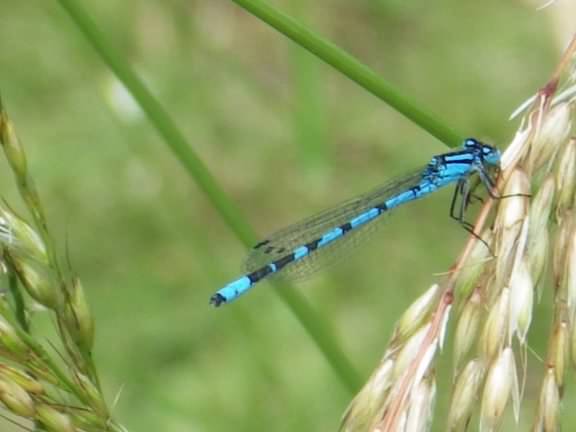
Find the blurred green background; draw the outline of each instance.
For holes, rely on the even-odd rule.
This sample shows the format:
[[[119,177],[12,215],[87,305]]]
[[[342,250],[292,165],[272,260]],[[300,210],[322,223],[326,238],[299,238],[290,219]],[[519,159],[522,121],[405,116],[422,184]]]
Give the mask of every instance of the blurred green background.
[[[132,431],[333,431],[351,397],[302,327],[266,282],[235,304],[215,311],[207,305],[213,291],[239,275],[244,249],[217,214],[55,1],[25,2],[3,0],[0,17],[0,91],[28,153],[31,168],[47,208],[52,231],[64,253],[66,243],[74,267],[85,285],[97,322],[96,358],[111,402],[117,397],[114,415]],[[261,236],[420,165],[447,148],[372,96],[227,0],[111,1],[82,0],[107,37],[138,72],[166,108],[227,193]],[[372,0],[273,0],[273,4],[294,15],[365,62],[456,130],[504,146],[517,126],[507,120],[510,113],[546,81],[568,36],[560,24],[563,4],[538,13],[535,2],[488,0],[484,2]],[[467,235],[447,217],[450,190],[403,209],[349,259],[296,286],[330,326],[363,381],[380,359],[399,314],[451,264]],[[543,365],[532,355],[520,431],[532,422],[531,405],[536,396]],[[450,392],[450,344],[440,360],[437,410],[444,413]],[[545,348],[549,317],[546,304],[538,307],[529,345],[539,353]],[[0,194],[16,205],[17,198],[9,175],[2,169]],[[563,415],[567,431],[576,423],[574,410]],[[440,415],[433,430],[445,430]],[[568,392],[566,406],[575,400]]]

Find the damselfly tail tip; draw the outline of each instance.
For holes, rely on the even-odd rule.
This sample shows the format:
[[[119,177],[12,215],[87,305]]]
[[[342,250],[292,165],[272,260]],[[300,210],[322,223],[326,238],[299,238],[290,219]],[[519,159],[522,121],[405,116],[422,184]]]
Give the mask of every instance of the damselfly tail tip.
[[[226,303],[226,299],[222,294],[218,293],[216,293],[210,298],[210,302],[209,303],[215,307],[218,307],[223,304]]]

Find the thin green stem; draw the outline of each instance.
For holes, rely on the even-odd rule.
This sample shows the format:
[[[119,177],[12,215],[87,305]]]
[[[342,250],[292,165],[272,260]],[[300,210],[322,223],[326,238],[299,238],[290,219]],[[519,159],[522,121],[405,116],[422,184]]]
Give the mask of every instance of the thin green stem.
[[[368,91],[382,100],[435,137],[450,147],[455,147],[461,144],[462,137],[431,113],[423,110],[367,66],[363,64],[354,57],[327,40],[322,38],[284,13],[259,0],[231,0],[318,57],[325,62]]]
[[[118,52],[108,43],[96,24],[81,6],[75,0],[58,0],[79,30],[108,66],[129,91],[145,113],[152,125],[170,148],[176,157],[205,194],[208,199],[228,225],[245,245],[250,246],[255,243],[255,237],[251,228],[244,220],[236,207],[232,204],[202,161],[196,154],[191,146],[165,110]],[[329,321],[315,312],[295,290],[275,290],[311,336],[337,374],[346,388],[353,392],[359,387],[360,382],[351,364],[326,324]]]
[[[187,171],[206,195],[211,203],[245,245],[250,246],[256,241],[253,231],[241,218],[239,210],[233,205],[219,186],[205,165],[193,150],[180,130],[169,115],[120,54],[106,41],[102,32],[84,9],[74,0],[57,0],[67,12],[83,35],[117,77],[129,91],[143,110],[159,134]]]

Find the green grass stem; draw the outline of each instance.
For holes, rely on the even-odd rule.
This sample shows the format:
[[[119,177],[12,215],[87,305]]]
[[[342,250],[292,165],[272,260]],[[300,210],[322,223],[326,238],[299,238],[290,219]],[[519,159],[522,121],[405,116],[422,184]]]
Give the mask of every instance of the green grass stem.
[[[223,191],[207,168],[169,115],[131,68],[125,60],[108,42],[88,13],[75,0],[57,0],[70,17],[78,29],[107,65],[128,90],[146,114],[151,124],[157,131],[193,180],[194,180],[230,228],[247,247],[256,243],[253,231]],[[296,290],[278,289],[276,291],[308,332],[347,389],[353,392],[359,387],[360,381],[351,364],[326,323],[330,322],[309,306]]]
[[[359,85],[386,103],[438,139],[449,147],[457,147],[463,140],[462,136],[457,133],[438,119],[435,115],[420,108],[412,101],[400,92],[392,85],[383,79],[375,72],[354,57],[327,40],[322,38],[284,13],[262,1],[256,0],[231,0],[289,38],[300,46],[306,49]]]

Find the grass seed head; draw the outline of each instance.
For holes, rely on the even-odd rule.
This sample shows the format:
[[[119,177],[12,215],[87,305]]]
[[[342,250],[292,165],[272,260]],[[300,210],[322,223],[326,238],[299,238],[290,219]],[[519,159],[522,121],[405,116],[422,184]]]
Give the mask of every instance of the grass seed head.
[[[550,235],[548,231],[544,231],[540,234],[538,242],[530,243],[526,251],[526,257],[527,263],[534,286],[537,293],[537,300],[540,300],[542,291],[544,286],[543,279],[547,269],[550,255]]]
[[[69,333],[72,337],[75,343],[86,353],[90,353],[93,347],[94,341],[94,320],[89,307],[88,303],[86,299],[84,290],[79,279],[74,278],[70,292],[69,300],[65,307],[64,322]]]
[[[413,335],[407,340],[405,344],[401,347],[395,362],[393,376],[395,379],[401,376],[409,365],[410,365],[420,350],[421,345],[427,334],[431,324],[428,324],[423,326]]]
[[[549,224],[552,211],[555,194],[555,179],[550,175],[545,178],[531,203],[529,215],[528,242],[525,252],[528,266],[532,280],[540,298],[540,293],[542,286],[541,281],[546,269],[549,256],[549,245],[550,241]]]
[[[44,404],[41,404],[36,407],[38,421],[43,425],[48,432],[77,432],[76,428],[74,427],[70,418],[67,414],[63,413],[48,405]]]
[[[382,362],[350,404],[342,420],[341,431],[346,432],[361,432],[372,429],[372,427],[380,418],[385,406],[385,402],[391,385],[394,360],[387,359]]]
[[[482,307],[480,295],[474,293],[466,302],[462,309],[455,332],[454,341],[454,364],[458,368],[470,350],[477,336],[481,318],[482,316]]]
[[[576,370],[576,324],[573,319],[570,322],[569,335],[570,341],[569,339],[570,348],[569,346],[570,352],[570,356],[573,368],[575,368]]]
[[[574,318],[574,313],[576,310],[576,230],[576,226],[573,226],[565,243],[566,251],[564,255],[564,261],[561,266],[562,272],[559,276],[560,283],[559,290],[560,298],[565,300],[567,304],[570,318]]]
[[[491,257],[491,251],[485,246],[488,244],[492,244],[493,238],[493,233],[491,229],[485,229],[480,236],[487,244],[479,241],[475,242],[473,248],[464,265],[458,273],[455,285],[456,287],[456,295],[460,298],[467,298],[470,293],[476,286],[479,278],[486,267],[486,264]]]
[[[523,220],[527,213],[528,202],[527,197],[530,193],[530,183],[527,175],[523,170],[515,169],[511,174],[502,193],[506,198],[500,201],[497,225],[505,230],[517,228],[518,222]]]
[[[448,429],[451,431],[462,431],[466,429],[473,411],[476,405],[480,388],[485,372],[485,368],[483,362],[478,359],[474,359],[468,362],[458,377],[453,387],[453,393],[448,418]]]
[[[508,338],[508,326],[510,321],[509,316],[509,288],[503,288],[494,305],[489,309],[488,316],[484,325],[482,333],[479,342],[481,352],[485,360],[489,361],[498,355]]]
[[[410,335],[419,329],[425,320],[428,319],[431,312],[436,303],[440,291],[438,285],[434,284],[423,294],[417,299],[411,305],[404,313],[400,319],[397,326],[396,336],[399,340],[403,340]]]
[[[537,192],[533,198],[530,207],[530,216],[529,237],[536,242],[543,231],[548,231],[549,222],[555,195],[555,189],[556,183],[554,178],[550,175],[545,178]]]
[[[560,144],[566,140],[570,132],[572,126],[571,115],[571,108],[569,103],[564,102],[556,105],[546,114],[534,140],[532,141],[531,150],[531,166],[533,171],[537,170],[553,158]]]
[[[515,333],[522,344],[525,343],[527,333],[532,319],[532,315],[534,296],[534,287],[528,267],[524,259],[521,259],[518,264],[512,271],[510,279],[510,312],[510,333]]]
[[[30,395],[18,384],[3,377],[4,378],[0,378],[0,401],[11,411],[16,415],[28,418],[33,418],[36,412],[34,402]]]
[[[37,380],[33,377],[27,373],[20,370],[4,364],[0,364],[0,380],[3,379],[12,381],[16,383],[20,386],[27,392],[33,394],[39,395],[44,393],[44,386]]]
[[[552,266],[555,286],[559,286],[564,276],[566,257],[568,253],[569,249],[570,240],[576,224],[571,218],[563,218],[559,220],[559,224],[556,228],[553,243],[551,248],[552,256]]]
[[[41,238],[34,229],[14,213],[4,204],[0,204],[0,245],[6,250],[16,255],[23,256],[29,256],[42,263],[48,264],[48,259],[45,245]]]
[[[74,412],[70,413],[73,423],[76,427],[82,431],[98,431],[96,432],[111,430],[110,426],[109,419],[102,418],[101,416],[89,411],[84,410],[82,411],[79,410]],[[115,425],[114,430],[118,432],[126,430],[119,426],[121,425]]]
[[[569,339],[567,322],[563,320],[558,320],[555,326],[550,340],[549,357],[549,364],[553,367],[556,384],[561,392],[564,384],[566,363],[569,347]]]
[[[4,349],[9,352],[18,356],[26,355],[28,351],[28,347],[22,340],[15,329],[5,318],[0,315],[0,347]]]
[[[559,430],[558,427],[560,404],[560,392],[556,384],[553,369],[549,368],[546,373],[541,390],[538,410],[534,430],[544,432],[553,432]]]
[[[52,269],[43,263],[31,258],[16,255],[11,257],[11,261],[23,285],[30,296],[40,304],[52,310],[59,310],[62,301],[62,298],[58,280]]]
[[[75,379],[78,385],[82,390],[83,394],[90,400],[90,404],[94,409],[98,413],[107,416],[107,409],[100,392],[89,377],[85,375],[80,373],[75,373]]]
[[[516,168],[511,174],[502,193],[506,198],[500,201],[495,224],[498,229],[498,243],[496,265],[496,286],[502,286],[506,285],[518,251],[518,245],[526,243],[528,231],[524,225],[527,223],[528,215],[528,199],[527,197],[530,193],[530,183],[525,171]]]
[[[407,413],[404,431],[425,432],[429,431],[432,420],[432,413],[435,400],[436,390],[436,384],[434,374],[429,374],[414,387],[411,393],[409,408]]]
[[[503,349],[489,367],[482,395],[482,399],[480,419],[480,432],[496,431],[501,421],[502,415],[513,390],[516,373],[513,353],[510,347]]]
[[[576,187],[576,138],[571,138],[561,151],[558,162],[558,166],[555,171],[556,176],[555,177],[557,193],[558,197],[557,202],[557,210],[560,218],[565,209],[572,209],[574,205],[574,198]]]

